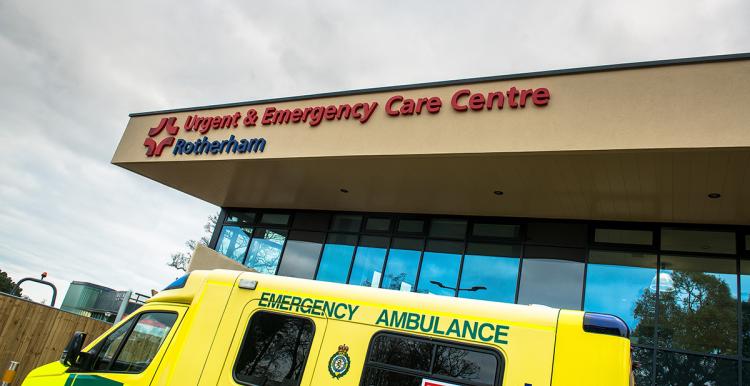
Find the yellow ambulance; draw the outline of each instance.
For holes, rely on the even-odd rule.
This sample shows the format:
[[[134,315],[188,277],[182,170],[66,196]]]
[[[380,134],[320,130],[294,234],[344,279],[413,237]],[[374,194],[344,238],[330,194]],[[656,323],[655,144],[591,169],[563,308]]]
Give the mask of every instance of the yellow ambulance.
[[[82,350],[84,335],[76,332],[59,362],[38,367],[25,380],[23,386],[175,385],[340,386],[449,386],[453,385],[506,386],[625,386],[630,383],[631,361],[627,326],[618,318],[607,315],[562,310],[541,306],[525,306],[353,286],[237,271],[195,271],[175,282]]]

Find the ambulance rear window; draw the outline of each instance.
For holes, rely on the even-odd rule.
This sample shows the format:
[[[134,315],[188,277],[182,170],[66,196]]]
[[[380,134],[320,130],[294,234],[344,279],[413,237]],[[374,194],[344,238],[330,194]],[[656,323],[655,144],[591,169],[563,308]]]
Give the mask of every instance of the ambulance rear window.
[[[299,386],[314,335],[314,329],[313,322],[308,319],[266,312],[258,312],[251,317],[234,369],[234,379],[241,383],[251,385],[278,386]]]
[[[477,347],[389,333],[379,333],[372,339],[360,386],[421,386],[425,380],[458,385],[487,386],[502,385],[503,358],[495,351]]]

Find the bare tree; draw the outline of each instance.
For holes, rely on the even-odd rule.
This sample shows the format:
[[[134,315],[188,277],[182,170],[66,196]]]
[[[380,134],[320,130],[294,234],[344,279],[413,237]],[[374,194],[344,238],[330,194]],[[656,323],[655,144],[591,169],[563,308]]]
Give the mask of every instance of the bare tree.
[[[216,226],[218,219],[218,214],[214,214],[209,216],[206,224],[204,224],[204,234],[199,240],[191,239],[185,242],[185,246],[189,249],[186,251],[180,251],[172,254],[167,264],[169,266],[182,271],[186,272],[189,265],[192,253],[198,245],[202,245],[206,246],[209,244],[210,238]]]

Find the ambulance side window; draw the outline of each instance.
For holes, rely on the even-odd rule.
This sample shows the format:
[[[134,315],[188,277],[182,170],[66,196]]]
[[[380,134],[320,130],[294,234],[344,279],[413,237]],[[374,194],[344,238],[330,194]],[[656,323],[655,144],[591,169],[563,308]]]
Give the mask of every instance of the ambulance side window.
[[[498,353],[492,350],[449,342],[444,342],[388,333],[381,333],[374,336],[371,342],[360,386],[421,386],[424,379],[459,385],[494,386],[502,384],[503,359]]]
[[[233,375],[237,382],[250,385],[279,386],[295,386],[300,384],[304,369],[310,350],[314,335],[314,323],[309,319],[261,311],[254,314],[250,319],[240,351],[234,367]]]
[[[95,372],[114,372],[137,373],[142,372],[149,364],[157,352],[176,320],[178,314],[171,312],[145,312],[133,318],[118,328],[102,341],[97,349],[97,357],[91,370]]]

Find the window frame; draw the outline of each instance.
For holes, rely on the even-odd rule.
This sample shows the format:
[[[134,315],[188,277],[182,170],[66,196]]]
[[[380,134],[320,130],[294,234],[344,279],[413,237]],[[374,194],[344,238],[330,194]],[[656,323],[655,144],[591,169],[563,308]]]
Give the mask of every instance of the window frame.
[[[152,359],[144,368],[139,371],[115,371],[110,369],[117,360],[121,352],[136,326],[141,319],[143,315],[154,313],[171,314],[176,316],[175,321],[167,334],[160,344],[157,350],[157,355],[161,351],[164,344],[170,337],[174,330],[178,327],[181,320],[178,312],[171,310],[154,310],[145,310],[134,315],[123,322],[120,326],[124,325],[130,321],[134,321],[127,330],[124,337],[116,349],[111,361],[108,365],[106,369],[79,369],[71,367],[68,372],[73,373],[99,373],[122,374],[140,374],[147,370],[151,365],[156,357],[156,355]],[[101,347],[108,337],[118,329],[115,329],[98,342],[89,352],[96,351],[91,363],[92,365],[96,363],[101,353]]]
[[[499,350],[495,348],[476,344],[462,343],[441,339],[435,339],[428,337],[387,330],[380,330],[371,335],[358,386],[364,386],[364,376],[368,367],[387,371],[391,371],[410,376],[433,379],[438,381],[450,383],[458,383],[473,386],[486,386],[485,383],[469,380],[457,379],[437,374],[433,374],[437,345],[493,355],[497,361],[497,368],[492,386],[503,386],[505,367],[505,358]],[[393,337],[411,339],[432,344],[433,346],[429,372],[424,372],[395,365],[391,365],[372,361],[373,342],[381,335]]]
[[[259,314],[267,314],[284,317],[300,319],[309,322],[312,327],[311,343],[302,365],[302,372],[299,379],[293,384],[296,386],[300,385],[304,376],[307,365],[311,354],[313,350],[314,342],[317,330],[315,320],[311,318],[294,314],[281,313],[270,311],[263,309],[258,309],[249,315],[239,347],[233,363],[231,372],[233,380],[238,384],[252,386],[252,384],[246,381],[240,380],[237,376],[237,369],[240,357],[247,343],[247,336],[250,331],[251,323],[254,317]]]

